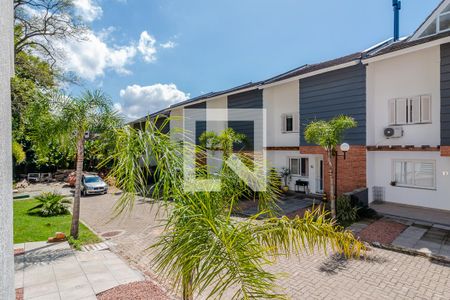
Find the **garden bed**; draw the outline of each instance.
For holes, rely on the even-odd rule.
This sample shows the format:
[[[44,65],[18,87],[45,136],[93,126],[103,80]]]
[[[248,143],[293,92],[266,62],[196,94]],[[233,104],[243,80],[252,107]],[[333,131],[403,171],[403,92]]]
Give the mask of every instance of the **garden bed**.
[[[167,300],[169,299],[161,289],[155,284],[149,281],[142,281],[121,285],[101,293],[97,295],[97,299],[102,300],[117,300],[121,299],[148,300]]]
[[[72,216],[69,214],[50,217],[44,217],[34,214],[28,214],[28,210],[38,204],[38,202],[34,200],[22,200],[18,201],[14,201],[13,207],[14,211],[14,243],[20,243],[38,241],[45,241],[57,232],[63,232],[69,235]],[[101,242],[101,239],[80,222],[79,235],[79,240],[82,245]]]
[[[391,244],[400,233],[404,231],[408,226],[391,220],[382,219],[377,221],[376,221],[369,225],[365,228],[359,232],[359,237],[363,240],[370,243],[377,242],[383,244]]]

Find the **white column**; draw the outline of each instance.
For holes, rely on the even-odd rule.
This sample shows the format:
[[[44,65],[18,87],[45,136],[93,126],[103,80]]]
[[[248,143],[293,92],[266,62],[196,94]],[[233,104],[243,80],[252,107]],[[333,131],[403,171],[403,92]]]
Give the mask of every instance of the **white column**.
[[[10,81],[13,71],[13,4],[13,0],[0,0],[0,299],[4,300],[15,299],[14,276],[13,235],[12,183],[12,175],[11,122],[11,96]]]

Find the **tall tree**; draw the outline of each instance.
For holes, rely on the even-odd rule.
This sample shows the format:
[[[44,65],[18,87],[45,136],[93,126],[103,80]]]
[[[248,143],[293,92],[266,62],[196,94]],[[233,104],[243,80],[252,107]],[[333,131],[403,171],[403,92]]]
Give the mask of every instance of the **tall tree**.
[[[334,222],[320,211],[306,214],[304,218],[276,218],[274,209],[278,196],[275,187],[259,192],[266,195],[266,202],[263,202],[259,213],[247,219],[239,219],[232,216],[233,209],[246,191],[239,185],[230,184],[230,174],[225,167],[216,178],[222,181],[220,191],[214,191],[207,185],[200,191],[193,192],[184,190],[185,183],[183,173],[183,152],[188,151],[194,157],[196,148],[187,142],[179,143],[171,139],[169,134],[162,133],[154,123],[147,121],[144,130],[134,129],[128,126],[117,130],[116,148],[110,158],[113,162],[111,175],[115,177],[118,186],[124,191],[116,207],[118,213],[131,208],[137,194],[141,194],[148,189],[147,176],[151,171],[150,166],[156,164],[157,181],[152,189],[154,198],[159,200],[166,209],[165,231],[152,247],[155,252],[154,264],[161,275],[171,278],[185,300],[191,300],[196,293],[204,293],[209,298],[220,298],[226,291],[233,290],[233,299],[285,299],[286,297],[278,292],[275,284],[276,276],[266,271],[264,267],[273,262],[275,258],[281,255],[286,256],[329,246],[335,250],[348,256],[358,255],[364,247],[351,233],[334,226]],[[248,180],[259,181],[269,181],[265,176],[255,177]],[[263,215],[270,217],[260,220],[256,220]],[[253,168],[259,168],[255,160]]]
[[[337,153],[337,146],[342,143],[343,135],[347,129],[353,128],[357,126],[357,122],[351,117],[343,115],[336,117],[329,121],[320,120],[311,122],[305,129],[305,140],[310,143],[316,144],[324,148],[327,154],[328,168],[328,172],[330,184],[329,194],[331,210],[331,214],[334,219],[336,216],[336,204],[334,178],[335,179],[333,159]]]
[[[86,28],[80,17],[76,15],[72,0],[14,0],[14,16],[16,23],[16,31],[21,31],[15,43],[15,54],[26,51],[38,51],[45,60],[53,67],[59,58],[64,55],[57,46],[55,48],[55,42],[64,42],[69,38],[76,39],[80,39]]]
[[[100,91],[86,91],[78,98],[73,98],[63,95],[58,95],[54,97],[47,103],[37,103],[33,106],[32,115],[35,117],[30,117],[33,121],[33,130],[30,136],[37,150],[38,155],[44,156],[51,150],[49,145],[57,144],[63,149],[67,151],[76,149],[76,178],[72,223],[70,234],[73,238],[78,238],[81,190],[81,183],[83,170],[86,136],[88,135],[101,138],[115,133],[113,129],[122,125],[121,119],[113,109],[112,104],[108,97]]]

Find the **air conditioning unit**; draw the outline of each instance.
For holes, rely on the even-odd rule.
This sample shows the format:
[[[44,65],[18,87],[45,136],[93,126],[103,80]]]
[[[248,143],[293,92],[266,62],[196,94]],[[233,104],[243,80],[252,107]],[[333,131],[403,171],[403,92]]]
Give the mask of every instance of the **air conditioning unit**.
[[[389,139],[390,138],[399,138],[403,136],[404,135],[404,131],[402,127],[396,126],[392,126],[394,127],[386,127],[384,130],[384,136]]]

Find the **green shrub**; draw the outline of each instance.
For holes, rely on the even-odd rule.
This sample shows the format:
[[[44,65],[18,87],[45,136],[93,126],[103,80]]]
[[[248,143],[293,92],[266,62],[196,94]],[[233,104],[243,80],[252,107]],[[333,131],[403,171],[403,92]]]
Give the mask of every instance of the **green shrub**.
[[[353,205],[352,205],[351,201],[348,197],[344,196],[340,196],[337,200],[337,219],[340,225],[346,227],[350,225],[355,222],[358,218],[358,210],[359,208]]]
[[[81,250],[82,242],[79,240],[75,239],[71,236],[68,237],[68,242],[74,249],[79,251]]]
[[[33,214],[37,214],[43,217],[47,217],[68,214],[69,212],[68,205],[71,203],[69,199],[65,198],[63,195],[55,193],[42,193],[42,194],[34,198],[40,203],[28,210],[28,213]]]

